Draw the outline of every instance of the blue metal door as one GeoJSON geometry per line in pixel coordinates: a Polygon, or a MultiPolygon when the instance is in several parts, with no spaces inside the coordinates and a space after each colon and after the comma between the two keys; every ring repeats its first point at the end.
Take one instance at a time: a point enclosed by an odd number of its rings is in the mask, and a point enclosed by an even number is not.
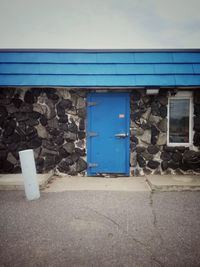
{"type": "Polygon", "coordinates": [[[130,125],[129,127],[130,109],[130,99],[128,93],[90,93],[87,100],[88,104],[87,139],[88,171],[87,170],[88,175],[93,176],[103,173],[112,173],[125,175],[129,176],[129,133],[130,125]]]}

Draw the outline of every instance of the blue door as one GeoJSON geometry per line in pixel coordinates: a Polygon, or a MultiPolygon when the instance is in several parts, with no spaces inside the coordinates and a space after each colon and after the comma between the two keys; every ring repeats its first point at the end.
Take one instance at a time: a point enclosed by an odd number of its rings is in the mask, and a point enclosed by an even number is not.
{"type": "Polygon", "coordinates": [[[130,125],[129,127],[130,109],[130,99],[128,93],[90,93],[88,96],[88,104],[87,139],[87,151],[88,159],[87,157],[88,167],[87,174],[90,176],[95,176],[98,174],[119,174],[129,176],[129,133],[130,125]]]}

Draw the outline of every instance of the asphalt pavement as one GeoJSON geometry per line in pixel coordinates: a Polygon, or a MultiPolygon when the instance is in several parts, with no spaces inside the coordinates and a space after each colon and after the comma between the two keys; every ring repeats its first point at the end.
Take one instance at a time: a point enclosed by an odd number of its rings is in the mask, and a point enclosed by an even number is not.
{"type": "Polygon", "coordinates": [[[33,201],[26,201],[23,191],[0,191],[0,266],[24,267],[35,266],[50,266],[55,267],[60,266],[75,267],[106,266],[121,267],[164,266],[187,267],[200,266],[200,192],[158,192],[154,193],[147,191],[136,192],[114,191],[86,191],[42,192],[40,199],[33,201]]]}

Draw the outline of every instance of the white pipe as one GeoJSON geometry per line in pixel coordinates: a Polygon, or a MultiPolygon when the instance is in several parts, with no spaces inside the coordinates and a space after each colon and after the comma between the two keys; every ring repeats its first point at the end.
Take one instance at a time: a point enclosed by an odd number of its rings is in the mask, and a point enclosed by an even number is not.
{"type": "Polygon", "coordinates": [[[27,149],[29,150],[24,150],[19,152],[21,166],[23,179],[24,180],[25,194],[28,200],[31,200],[38,199],[40,196],[39,186],[37,178],[36,171],[35,163],[34,154],[32,149],[27,149]]]}

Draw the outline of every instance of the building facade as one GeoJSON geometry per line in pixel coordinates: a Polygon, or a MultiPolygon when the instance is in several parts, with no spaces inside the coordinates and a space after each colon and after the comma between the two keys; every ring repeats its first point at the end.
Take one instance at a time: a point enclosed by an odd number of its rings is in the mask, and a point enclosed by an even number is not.
{"type": "Polygon", "coordinates": [[[199,173],[200,169],[200,50],[122,50],[93,51],[45,50],[0,50],[0,173],[14,173],[21,172],[18,151],[30,148],[34,150],[37,170],[40,174],[53,169],[56,173],[65,173],[70,175],[107,176],[139,176],[147,174],[170,174],[199,173]]]}

